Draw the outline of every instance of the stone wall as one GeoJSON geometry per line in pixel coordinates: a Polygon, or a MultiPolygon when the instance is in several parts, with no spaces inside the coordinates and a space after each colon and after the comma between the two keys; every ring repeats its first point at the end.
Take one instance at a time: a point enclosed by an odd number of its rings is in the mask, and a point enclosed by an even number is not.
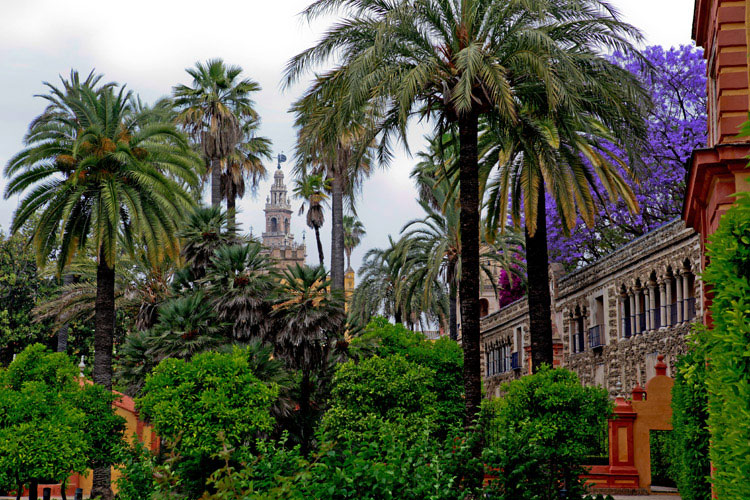
{"type": "MultiPolygon", "coordinates": [[[[677,356],[685,352],[685,336],[692,323],[702,318],[703,285],[694,275],[700,264],[700,243],[698,235],[677,219],[633,241],[594,263],[565,275],[559,266],[551,265],[553,343],[555,347],[555,362],[576,371],[584,383],[604,386],[613,396],[620,392],[627,393],[636,385],[642,385],[653,375],[657,354],[664,354],[671,375],[677,356]]],[[[486,394],[492,396],[498,395],[500,384],[528,373],[530,365],[528,317],[528,307],[525,297],[483,318],[481,322],[482,371],[486,394]],[[508,370],[506,362],[500,372],[487,368],[499,348],[505,356],[508,346],[522,360],[520,368],[508,370]]]]}

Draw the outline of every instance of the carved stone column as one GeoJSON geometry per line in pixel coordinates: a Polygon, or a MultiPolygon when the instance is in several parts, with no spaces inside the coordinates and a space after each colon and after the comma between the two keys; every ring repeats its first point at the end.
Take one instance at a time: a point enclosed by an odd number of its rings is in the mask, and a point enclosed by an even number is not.
{"type": "Polygon", "coordinates": [[[671,304],[673,303],[672,290],[672,282],[675,278],[669,277],[665,278],[666,290],[666,301],[665,303],[667,307],[666,310],[665,320],[664,324],[668,326],[672,326],[671,313],[671,304]]]}
{"type": "Polygon", "coordinates": [[[635,304],[635,297],[632,291],[628,295],[630,307],[630,313],[629,320],[631,324],[631,336],[636,335],[636,327],[635,304]]]}
{"type": "Polygon", "coordinates": [[[655,281],[649,281],[648,288],[649,292],[648,297],[648,301],[647,330],[655,330],[655,319],[656,297],[656,285],[657,285],[655,281]]]}
{"type": "Polygon", "coordinates": [[[660,296],[660,327],[663,327],[667,325],[666,319],[667,315],[666,289],[666,281],[662,280],[659,284],[660,296]]]}
{"type": "Polygon", "coordinates": [[[689,304],[689,278],[690,272],[686,270],[682,274],[682,282],[683,308],[683,321],[689,321],[689,310],[688,312],[689,304]]]}
{"type": "Polygon", "coordinates": [[[642,333],[641,330],[641,323],[640,319],[641,309],[641,302],[640,297],[643,291],[640,287],[635,290],[635,319],[636,317],[635,324],[635,333],[638,334],[642,333]]]}
{"type": "Polygon", "coordinates": [[[682,274],[676,276],[677,283],[676,284],[676,289],[677,295],[676,299],[677,303],[677,324],[682,323],[684,318],[683,313],[683,278],[682,274]]]}

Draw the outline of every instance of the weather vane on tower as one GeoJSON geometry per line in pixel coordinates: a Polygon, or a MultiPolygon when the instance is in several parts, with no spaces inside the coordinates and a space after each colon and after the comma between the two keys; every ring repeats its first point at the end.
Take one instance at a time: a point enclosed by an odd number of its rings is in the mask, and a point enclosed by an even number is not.
{"type": "Polygon", "coordinates": [[[282,163],[287,161],[287,157],[285,156],[283,152],[277,155],[278,165],[277,167],[280,171],[281,167],[281,163],[282,163]]]}

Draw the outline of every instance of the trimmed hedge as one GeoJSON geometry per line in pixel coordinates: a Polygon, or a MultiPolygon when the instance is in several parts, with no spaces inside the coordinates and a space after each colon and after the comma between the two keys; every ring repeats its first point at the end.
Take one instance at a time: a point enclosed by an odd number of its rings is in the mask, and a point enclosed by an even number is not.
{"type": "Polygon", "coordinates": [[[708,395],[706,387],[706,360],[700,342],[692,335],[688,344],[688,352],[680,358],[676,369],[675,382],[672,392],[673,425],[672,444],[672,455],[673,473],[683,500],[710,500],[711,496],[710,474],[708,418],[708,395]]]}
{"type": "Polygon", "coordinates": [[[710,262],[702,278],[712,288],[714,295],[711,310],[714,326],[700,337],[705,344],[708,363],[707,380],[709,416],[708,420],[711,437],[711,447],[710,456],[715,468],[714,483],[716,493],[721,500],[746,499],[750,498],[750,359],[750,192],[738,195],[736,203],[722,216],[719,226],[708,247],[710,262]]]}

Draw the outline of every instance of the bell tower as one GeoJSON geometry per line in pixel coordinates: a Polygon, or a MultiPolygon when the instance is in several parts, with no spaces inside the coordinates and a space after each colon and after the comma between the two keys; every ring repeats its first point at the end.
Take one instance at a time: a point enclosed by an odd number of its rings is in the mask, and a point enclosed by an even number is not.
{"type": "Polygon", "coordinates": [[[286,159],[285,155],[279,153],[277,168],[274,174],[274,179],[269,196],[267,196],[265,208],[265,230],[262,234],[262,243],[270,252],[273,257],[283,265],[287,265],[294,262],[304,263],[305,257],[305,246],[298,244],[294,241],[294,236],[291,232],[291,223],[292,211],[290,201],[287,194],[287,188],[284,182],[284,174],[280,166],[286,159]]]}

